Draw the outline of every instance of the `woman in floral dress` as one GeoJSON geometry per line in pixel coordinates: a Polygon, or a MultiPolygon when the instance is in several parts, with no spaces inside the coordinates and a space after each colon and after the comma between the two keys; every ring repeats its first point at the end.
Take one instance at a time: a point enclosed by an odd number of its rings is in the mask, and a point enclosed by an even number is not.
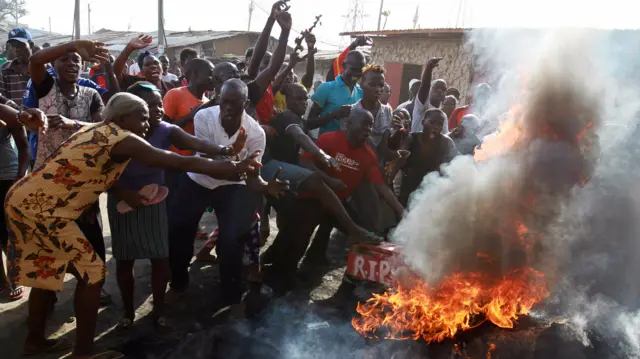
{"type": "Polygon", "coordinates": [[[131,159],[149,166],[202,173],[218,178],[237,180],[258,169],[260,165],[253,157],[242,162],[216,161],[195,157],[184,157],[154,148],[142,138],[148,129],[149,109],[144,101],[131,94],[121,93],[111,98],[104,112],[105,122],[85,126],[66,141],[37,169],[12,187],[6,197],[5,210],[9,231],[9,277],[14,284],[32,287],[29,302],[28,335],[24,345],[24,354],[36,354],[61,349],[59,342],[45,339],[45,326],[50,307],[55,297],[54,291],[62,290],[65,273],[73,274],[78,280],[74,301],[77,320],[77,339],[72,358],[107,358],[122,357],[118,352],[96,353],[93,344],[101,284],[106,274],[105,263],[96,254],[75,221],[86,209],[97,201],[100,194],[108,190],[117,180],[131,159]]]}

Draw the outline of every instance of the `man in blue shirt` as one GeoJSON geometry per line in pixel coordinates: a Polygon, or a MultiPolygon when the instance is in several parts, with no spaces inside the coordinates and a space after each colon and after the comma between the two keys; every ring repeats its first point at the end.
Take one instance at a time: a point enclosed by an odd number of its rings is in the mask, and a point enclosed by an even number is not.
{"type": "Polygon", "coordinates": [[[357,83],[362,76],[363,70],[366,64],[366,59],[363,53],[359,51],[351,51],[347,56],[343,64],[344,72],[333,81],[323,83],[312,96],[313,104],[306,125],[308,130],[319,128],[319,134],[337,131],[341,129],[340,119],[347,117],[351,110],[351,106],[363,98],[363,91],[357,83]]]}
{"type": "MultiPolygon", "coordinates": [[[[25,91],[23,95],[22,105],[26,108],[38,108],[38,103],[34,88],[31,80],[29,80],[26,87],[25,91]]],[[[101,87],[93,81],[79,77],[76,83],[80,86],[89,87],[97,90],[100,95],[103,95],[108,90],[101,87]]],[[[38,141],[38,137],[36,133],[30,132],[29,135],[29,143],[30,147],[32,164],[36,157],[37,147],[38,141]]],[[[47,71],[54,77],[56,77],[55,71],[52,67],[48,67],[47,71]]]]}

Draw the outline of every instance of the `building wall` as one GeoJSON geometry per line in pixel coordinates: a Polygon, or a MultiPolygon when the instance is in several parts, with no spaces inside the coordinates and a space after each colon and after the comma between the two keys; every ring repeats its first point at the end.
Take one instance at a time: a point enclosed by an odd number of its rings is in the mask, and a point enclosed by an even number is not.
{"type": "MultiPolygon", "coordinates": [[[[388,63],[413,64],[424,66],[429,58],[439,56],[444,57],[439,66],[434,72],[434,79],[443,78],[449,86],[457,87],[462,95],[461,103],[465,104],[470,90],[473,72],[473,68],[471,52],[464,46],[462,38],[417,38],[406,36],[385,38],[376,38],[372,50],[372,62],[384,66],[388,63]]],[[[387,76],[392,77],[402,76],[401,72],[393,71],[387,76]]],[[[398,83],[399,79],[391,78],[389,83],[398,83]]],[[[408,87],[408,83],[399,85],[408,87]]]]}

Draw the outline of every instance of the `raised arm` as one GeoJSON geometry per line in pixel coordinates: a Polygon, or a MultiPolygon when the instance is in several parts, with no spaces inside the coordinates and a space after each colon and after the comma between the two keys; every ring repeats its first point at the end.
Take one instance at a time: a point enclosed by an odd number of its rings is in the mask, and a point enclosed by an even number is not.
{"type": "Polygon", "coordinates": [[[247,70],[247,74],[255,79],[258,75],[260,64],[267,50],[269,41],[274,23],[275,23],[277,16],[280,11],[286,11],[289,7],[287,6],[285,1],[277,1],[273,6],[264,28],[259,37],[255,45],[251,61],[247,70]]]}
{"type": "Polygon", "coordinates": [[[314,34],[308,33],[305,37],[307,44],[307,48],[308,52],[306,56],[307,56],[307,64],[305,73],[301,80],[301,84],[307,89],[312,88],[313,84],[313,80],[315,73],[315,53],[318,51],[315,47],[316,39],[314,34]]]}
{"type": "Polygon", "coordinates": [[[333,64],[328,73],[326,79],[327,82],[336,80],[334,79],[343,72],[343,67],[342,65],[346,59],[347,55],[352,51],[356,50],[360,46],[372,45],[373,43],[372,38],[365,36],[361,36],[355,39],[335,60],[334,58],[333,64]]]}
{"type": "Polygon", "coordinates": [[[277,14],[277,20],[281,28],[281,32],[278,44],[273,54],[268,67],[259,73],[255,79],[255,83],[259,86],[260,93],[264,93],[267,89],[269,85],[274,79],[279,71],[283,63],[285,58],[290,31],[292,24],[291,14],[285,11],[282,11],[277,14]]]}
{"type": "Polygon", "coordinates": [[[122,79],[123,72],[126,66],[126,63],[129,57],[134,51],[146,48],[150,45],[152,41],[152,37],[148,35],[141,34],[136,37],[129,42],[125,48],[115,60],[113,66],[113,70],[118,81],[121,81],[122,79]]]}
{"type": "Polygon", "coordinates": [[[237,181],[244,177],[243,174],[257,171],[261,165],[255,158],[260,154],[254,154],[246,160],[241,162],[223,161],[216,161],[204,158],[193,156],[181,156],[169,151],[161,150],[152,146],[145,140],[135,135],[130,135],[113,147],[112,154],[116,159],[125,160],[130,158],[148,166],[168,169],[183,172],[192,172],[204,174],[211,177],[224,180],[237,181]]]}
{"type": "Polygon", "coordinates": [[[286,68],[278,73],[276,77],[273,82],[272,87],[274,93],[281,91],[283,84],[287,77],[295,67],[301,60],[298,54],[295,52],[290,54],[290,58],[286,68]]]}
{"type": "Polygon", "coordinates": [[[421,104],[425,104],[428,99],[431,86],[433,70],[437,67],[440,60],[442,60],[442,57],[435,57],[429,59],[426,65],[425,69],[423,73],[421,85],[418,92],[418,98],[421,104]]]}
{"type": "Polygon", "coordinates": [[[121,91],[120,86],[114,71],[113,65],[110,60],[102,64],[105,71],[105,75],[107,84],[107,92],[102,95],[102,99],[106,104],[112,96],[117,93],[121,91]]]}
{"type": "Polygon", "coordinates": [[[103,43],[95,42],[88,40],[76,40],[71,42],[43,49],[33,54],[30,59],[29,68],[31,79],[34,84],[40,84],[45,80],[47,72],[46,64],[53,62],[56,59],[70,52],[78,52],[85,61],[97,62],[108,61],[108,52],[103,43]]]}

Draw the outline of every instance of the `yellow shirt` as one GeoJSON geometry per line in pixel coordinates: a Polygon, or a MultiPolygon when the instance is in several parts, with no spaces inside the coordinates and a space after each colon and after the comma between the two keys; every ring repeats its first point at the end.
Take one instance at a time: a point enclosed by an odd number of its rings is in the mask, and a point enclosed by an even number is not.
{"type": "MultiPolygon", "coordinates": [[[[281,111],[283,111],[287,109],[286,99],[285,95],[281,92],[279,91],[274,97],[274,106],[281,111]]],[[[306,88],[305,88],[309,93],[310,89],[306,88]]]]}

